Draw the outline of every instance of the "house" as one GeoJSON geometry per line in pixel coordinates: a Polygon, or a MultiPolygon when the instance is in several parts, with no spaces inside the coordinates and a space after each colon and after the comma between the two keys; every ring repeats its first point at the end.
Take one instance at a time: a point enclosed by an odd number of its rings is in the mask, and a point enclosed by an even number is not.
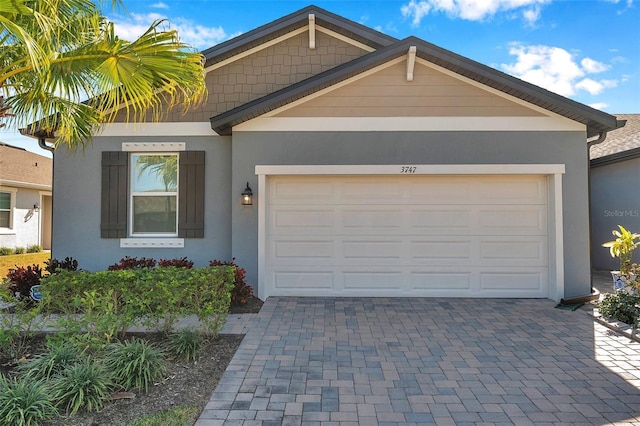
{"type": "MultiPolygon", "coordinates": [[[[612,230],[617,229],[620,224],[632,232],[640,233],[640,199],[634,193],[640,185],[640,114],[617,114],[619,120],[626,120],[625,126],[610,133],[604,142],[594,145],[590,148],[591,222],[592,241],[591,245],[592,255],[592,265],[594,269],[607,271],[620,269],[618,260],[611,257],[608,250],[600,245],[615,238],[612,234],[612,230]]],[[[640,262],[640,258],[635,257],[634,262],[640,262]]]]}
{"type": "Polygon", "coordinates": [[[548,298],[555,299],[590,294],[587,139],[610,132],[623,124],[614,117],[530,84],[414,37],[400,40],[311,5],[204,51],[209,96],[207,104],[183,114],[175,110],[163,123],[138,125],[119,122],[107,126],[83,153],[69,153],[62,147],[55,152],[54,257],[73,256],[87,270],[101,270],[125,256],[164,258],[187,257],[202,266],[211,260],[236,258],[261,299],[276,295],[321,296],[412,296],[548,298]]]}
{"type": "Polygon", "coordinates": [[[46,249],[51,249],[52,199],[52,159],[28,151],[24,149],[0,142],[0,247],[17,248],[27,248],[31,246],[38,245],[46,249]]]}

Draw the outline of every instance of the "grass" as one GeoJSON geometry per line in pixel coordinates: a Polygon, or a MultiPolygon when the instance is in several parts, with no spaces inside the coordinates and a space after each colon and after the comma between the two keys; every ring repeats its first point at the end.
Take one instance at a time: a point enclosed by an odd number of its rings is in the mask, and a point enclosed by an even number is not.
{"type": "Polygon", "coordinates": [[[16,255],[12,255],[0,256],[0,279],[5,278],[10,268],[15,268],[15,266],[26,266],[34,264],[39,264],[43,269],[45,266],[44,261],[50,260],[50,252],[42,252],[40,253],[32,253],[16,255]]]}
{"type": "Polygon", "coordinates": [[[198,413],[197,408],[192,406],[190,407],[178,407],[159,413],[143,417],[127,426],[179,426],[190,425],[198,413]]]}

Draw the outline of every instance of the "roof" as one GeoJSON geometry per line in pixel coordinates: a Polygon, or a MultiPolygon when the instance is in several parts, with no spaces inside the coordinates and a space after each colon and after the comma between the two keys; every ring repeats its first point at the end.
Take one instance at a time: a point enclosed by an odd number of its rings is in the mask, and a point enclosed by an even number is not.
{"type": "Polygon", "coordinates": [[[313,5],[304,8],[243,34],[205,50],[201,52],[205,57],[205,67],[222,61],[308,24],[310,14],[314,15],[317,24],[332,31],[376,49],[389,45],[397,41],[397,39],[313,5]]]}
{"type": "Polygon", "coordinates": [[[22,148],[17,147],[0,142],[0,185],[5,186],[30,186],[51,187],[52,183],[52,172],[53,170],[52,159],[26,150],[22,148]]]}
{"type": "Polygon", "coordinates": [[[590,157],[592,165],[601,165],[633,158],[640,157],[640,114],[615,114],[618,119],[627,121],[625,126],[609,133],[605,141],[592,147],[590,151],[590,157]]]}
{"type": "Polygon", "coordinates": [[[417,56],[458,74],[552,112],[584,124],[587,128],[587,137],[597,136],[602,132],[608,132],[624,125],[624,122],[618,122],[616,117],[559,95],[437,46],[415,37],[409,37],[393,43],[361,57],[253,101],[211,118],[211,126],[217,133],[225,135],[230,134],[232,127],[285,105],[396,58],[406,54],[410,46],[416,46],[417,56]]]}

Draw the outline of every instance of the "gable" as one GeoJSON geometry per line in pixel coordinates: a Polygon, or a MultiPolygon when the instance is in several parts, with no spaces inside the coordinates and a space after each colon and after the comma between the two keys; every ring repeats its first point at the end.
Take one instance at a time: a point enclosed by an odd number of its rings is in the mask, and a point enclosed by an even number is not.
{"type": "Polygon", "coordinates": [[[539,112],[465,81],[446,74],[422,63],[416,63],[412,81],[407,81],[407,67],[405,58],[399,58],[382,67],[366,77],[355,79],[347,84],[275,113],[273,117],[497,117],[520,116],[544,116],[539,112]]]}

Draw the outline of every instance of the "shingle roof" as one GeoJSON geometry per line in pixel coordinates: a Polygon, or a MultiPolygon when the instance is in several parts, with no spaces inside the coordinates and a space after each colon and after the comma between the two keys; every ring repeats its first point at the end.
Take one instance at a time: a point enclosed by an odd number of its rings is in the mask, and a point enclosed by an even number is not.
{"type": "Polygon", "coordinates": [[[569,99],[437,46],[415,37],[408,37],[342,65],[334,68],[221,114],[210,118],[211,127],[220,134],[230,134],[232,127],[311,94],[405,54],[410,46],[417,46],[417,56],[461,75],[555,113],[579,122],[587,126],[587,137],[597,136],[600,132],[608,132],[624,124],[617,122],[616,117],[569,99]]]}
{"type": "Polygon", "coordinates": [[[33,153],[22,148],[17,147],[0,142],[0,185],[13,185],[16,183],[21,183],[33,185],[48,186],[52,186],[52,173],[53,167],[51,158],[46,157],[33,153]]]}
{"type": "Polygon", "coordinates": [[[604,142],[593,146],[590,150],[590,156],[591,160],[599,160],[595,163],[611,162],[618,161],[632,157],[640,156],[640,114],[615,114],[618,119],[627,121],[625,126],[609,133],[604,142]]]}

